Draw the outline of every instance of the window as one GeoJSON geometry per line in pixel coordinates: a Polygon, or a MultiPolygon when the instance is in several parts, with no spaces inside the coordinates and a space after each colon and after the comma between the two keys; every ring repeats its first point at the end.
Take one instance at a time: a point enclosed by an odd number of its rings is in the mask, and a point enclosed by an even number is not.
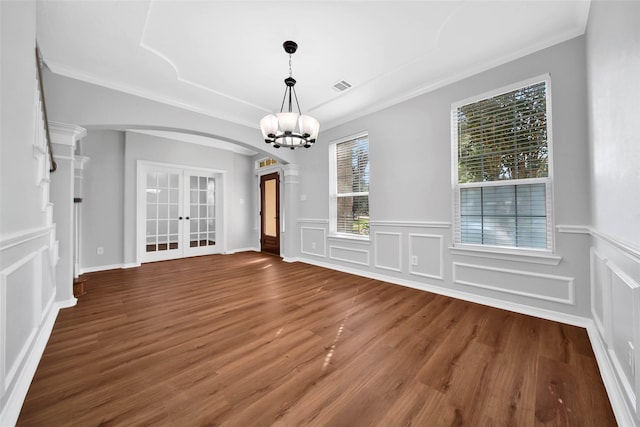
{"type": "Polygon", "coordinates": [[[548,250],[552,250],[550,118],[549,78],[546,76],[496,94],[452,105],[452,143],[455,154],[454,176],[455,206],[455,243],[548,250]]]}
{"type": "Polygon", "coordinates": [[[369,233],[369,152],[368,135],[364,134],[330,145],[331,159],[331,232],[333,233],[353,236],[368,237],[369,233]]]}

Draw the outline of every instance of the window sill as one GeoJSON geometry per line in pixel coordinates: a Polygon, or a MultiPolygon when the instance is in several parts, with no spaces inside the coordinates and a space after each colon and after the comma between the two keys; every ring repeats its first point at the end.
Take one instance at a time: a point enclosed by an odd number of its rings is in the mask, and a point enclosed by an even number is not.
{"type": "Polygon", "coordinates": [[[497,259],[537,264],[552,265],[558,265],[563,257],[544,251],[522,250],[518,250],[506,248],[469,246],[463,245],[464,246],[449,247],[451,254],[456,255],[472,256],[486,258],[497,259]]]}
{"type": "Polygon", "coordinates": [[[360,243],[370,243],[370,237],[368,236],[362,237],[355,235],[342,234],[334,233],[330,233],[328,236],[329,239],[343,240],[348,241],[352,241],[360,243]]]}

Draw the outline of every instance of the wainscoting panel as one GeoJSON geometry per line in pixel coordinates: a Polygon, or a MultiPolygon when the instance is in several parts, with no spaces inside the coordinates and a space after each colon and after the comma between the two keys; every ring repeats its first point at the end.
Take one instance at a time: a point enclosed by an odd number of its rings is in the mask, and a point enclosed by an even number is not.
{"type": "Polygon", "coordinates": [[[52,275],[45,273],[54,271],[51,264],[50,250],[49,247],[44,247],[40,249],[40,258],[42,263],[41,270],[42,283],[41,290],[41,312],[37,324],[41,323],[49,312],[54,302],[56,293],[55,284],[52,275]]]}
{"type": "Polygon", "coordinates": [[[391,232],[374,232],[375,244],[375,267],[377,268],[399,272],[402,272],[402,245],[401,233],[391,232]]]}
{"type": "Polygon", "coordinates": [[[329,246],[329,255],[331,259],[339,261],[368,266],[370,265],[369,254],[369,249],[357,249],[340,246],[329,246]]]}
{"type": "Polygon", "coordinates": [[[48,226],[39,229],[18,233],[11,236],[1,236],[0,242],[0,425],[14,425],[24,398],[52,329],[59,307],[56,301],[55,272],[52,266],[53,249],[51,245],[55,235],[55,227],[48,226]]]}
{"type": "Polygon", "coordinates": [[[454,283],[473,287],[477,287],[496,291],[566,304],[575,304],[575,284],[573,278],[514,270],[459,263],[453,262],[453,279],[454,283]]]}
{"type": "Polygon", "coordinates": [[[425,277],[443,280],[443,239],[441,235],[425,234],[409,234],[409,263],[410,274],[425,277]]]}
{"type": "Polygon", "coordinates": [[[640,333],[640,325],[630,320],[635,318],[634,313],[638,313],[640,296],[640,285],[611,263],[607,263],[610,281],[610,292],[611,316],[609,351],[618,376],[622,381],[624,390],[630,402],[636,407],[635,375],[640,374],[634,371],[638,362],[633,357],[639,350],[640,341],[638,337],[640,333]]]}
{"type": "Polygon", "coordinates": [[[35,335],[36,320],[40,315],[40,303],[41,299],[36,290],[36,279],[40,270],[40,261],[39,252],[35,251],[28,254],[19,261],[2,270],[0,277],[2,292],[2,298],[5,302],[3,323],[5,350],[4,354],[5,376],[5,384],[11,383],[25,354],[35,335]],[[6,328],[9,324],[12,328],[6,328]]]}
{"type": "Polygon", "coordinates": [[[601,343],[602,350],[598,361],[605,385],[620,425],[629,425],[640,426],[640,250],[594,229],[589,229],[592,237],[590,252],[591,312],[601,343]]]}
{"type": "Polygon", "coordinates": [[[324,257],[326,257],[326,229],[319,227],[309,227],[303,226],[300,228],[301,244],[301,253],[303,254],[324,257]]]}
{"type": "Polygon", "coordinates": [[[601,335],[604,337],[606,336],[604,327],[605,321],[605,300],[610,299],[610,292],[607,274],[606,258],[602,257],[600,253],[592,247],[590,250],[590,271],[591,293],[591,309],[594,321],[601,335]]]}

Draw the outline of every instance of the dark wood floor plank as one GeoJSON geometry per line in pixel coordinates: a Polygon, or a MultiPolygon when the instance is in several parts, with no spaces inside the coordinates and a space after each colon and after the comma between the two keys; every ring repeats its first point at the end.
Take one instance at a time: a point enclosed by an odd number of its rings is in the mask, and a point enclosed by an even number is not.
{"type": "Polygon", "coordinates": [[[189,426],[193,425],[266,426],[330,425],[335,426],[527,426],[542,425],[607,426],[616,425],[585,330],[309,265],[284,262],[274,256],[256,253],[239,253],[146,264],[139,268],[91,273],[78,306],[61,311],[17,422],[19,426],[80,426],[119,425],[189,426]]]}

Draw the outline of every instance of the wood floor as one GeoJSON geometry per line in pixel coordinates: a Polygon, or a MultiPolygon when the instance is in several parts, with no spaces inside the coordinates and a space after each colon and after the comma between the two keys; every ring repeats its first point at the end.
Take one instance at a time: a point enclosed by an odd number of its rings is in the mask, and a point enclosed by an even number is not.
{"type": "Polygon", "coordinates": [[[141,268],[93,273],[86,284],[87,292],[75,307],[61,311],[21,412],[18,426],[97,426],[118,425],[189,426],[194,425],[275,426],[587,426],[602,427],[616,425],[585,330],[300,263],[285,263],[273,255],[242,253],[145,264],[141,268]]]}

